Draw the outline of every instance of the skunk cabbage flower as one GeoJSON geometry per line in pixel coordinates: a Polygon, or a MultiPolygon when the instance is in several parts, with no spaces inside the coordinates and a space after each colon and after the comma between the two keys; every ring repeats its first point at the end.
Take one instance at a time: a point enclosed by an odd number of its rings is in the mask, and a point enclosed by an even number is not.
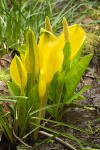
{"type": "Polygon", "coordinates": [[[12,78],[16,84],[20,87],[21,93],[23,95],[24,95],[24,91],[27,81],[27,73],[23,64],[21,60],[18,56],[15,56],[11,63],[10,68],[10,73],[12,78]]]}
{"type": "Polygon", "coordinates": [[[46,17],[45,22],[45,26],[46,30],[44,30],[44,31],[40,37],[38,47],[39,45],[39,55],[40,73],[39,90],[39,95],[42,96],[45,94],[46,89],[46,85],[49,85],[51,81],[52,80],[54,75],[60,68],[63,62],[64,57],[63,54],[63,49],[67,41],[68,43],[69,41],[71,48],[70,50],[71,54],[70,58],[71,62],[73,60],[80,49],[85,39],[85,34],[84,30],[80,26],[76,24],[69,27],[68,26],[67,22],[65,18],[63,18],[63,30],[59,37],[55,37],[57,36],[53,35],[52,30],[49,19],[50,18],[46,17]],[[43,87],[44,88],[45,89],[43,94],[43,87]],[[42,84],[43,86],[42,88],[42,84]],[[40,90],[41,88],[42,90],[40,90]]]}
{"type": "Polygon", "coordinates": [[[61,45],[62,49],[63,49],[66,43],[66,42],[70,42],[71,48],[71,53],[70,60],[72,61],[75,57],[78,52],[83,44],[84,41],[86,36],[85,33],[85,32],[80,25],[76,24],[73,25],[68,27],[67,23],[65,18],[63,18],[63,30],[59,37],[58,38],[59,42],[61,45]],[[67,41],[66,39],[66,35],[68,39],[67,41]]]}
{"type": "MultiPolygon", "coordinates": [[[[15,57],[11,62],[10,71],[11,76],[14,81],[20,88],[23,94],[26,85],[27,83],[27,76],[30,72],[31,73],[31,77],[34,78],[34,82],[37,79],[38,73],[39,75],[38,90],[40,98],[41,96],[42,98],[45,94],[56,72],[61,69],[63,62],[64,58],[63,49],[67,41],[68,42],[70,43],[70,51],[71,55],[70,56],[70,60],[73,61],[73,60],[77,54],[81,47],[83,43],[85,38],[85,34],[84,30],[80,26],[76,24],[69,27],[65,18],[63,20],[63,30],[59,37],[57,37],[52,33],[52,29],[50,23],[50,21],[48,17],[46,17],[45,22],[45,29],[40,30],[42,31],[42,32],[39,39],[39,43],[37,44],[33,31],[30,28],[26,36],[26,47],[25,56],[24,54],[22,60],[16,56],[15,57]]],[[[30,84],[32,84],[31,88],[33,86],[35,82],[30,84]]]]}
{"type": "MultiPolygon", "coordinates": [[[[55,73],[59,70],[63,62],[63,53],[62,48],[61,48],[58,40],[56,36],[55,36],[50,32],[46,30],[44,30],[40,37],[38,47],[39,45],[39,56],[40,78],[39,85],[39,89],[43,89],[40,86],[42,86],[42,84],[40,83],[43,83],[43,85],[43,87],[45,87],[44,85],[46,85],[46,86],[49,85],[53,78],[55,73]],[[41,79],[45,80],[41,82],[42,81],[41,80],[41,79]]],[[[45,90],[44,89],[44,93],[39,90],[39,95],[42,96],[45,94],[45,90]]]]}

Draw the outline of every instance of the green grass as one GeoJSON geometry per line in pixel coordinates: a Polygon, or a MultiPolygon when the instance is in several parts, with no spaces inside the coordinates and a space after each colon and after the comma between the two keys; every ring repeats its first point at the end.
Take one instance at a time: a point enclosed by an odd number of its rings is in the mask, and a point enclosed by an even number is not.
{"type": "MultiPolygon", "coordinates": [[[[85,0],[78,0],[76,4],[76,0],[70,0],[66,1],[62,0],[54,1],[56,0],[37,0],[39,1],[33,0],[29,0],[27,1],[25,0],[17,2],[16,0],[12,0],[9,4],[7,0],[1,0],[0,3],[0,22],[1,20],[0,29],[0,51],[7,52],[9,48],[15,48],[17,49],[19,45],[23,44],[25,41],[25,35],[29,27],[30,26],[37,36],[37,39],[40,31],[40,27],[43,27],[45,16],[49,15],[53,29],[53,30],[55,33],[58,29],[58,33],[60,28],[61,30],[61,23],[62,17],[66,17],[67,18],[69,23],[78,23],[87,16],[91,15],[91,12],[98,13],[100,12],[98,9],[97,11],[98,3],[97,1],[93,2],[85,0]]],[[[92,23],[96,23],[98,20],[94,19],[92,23]]]]}

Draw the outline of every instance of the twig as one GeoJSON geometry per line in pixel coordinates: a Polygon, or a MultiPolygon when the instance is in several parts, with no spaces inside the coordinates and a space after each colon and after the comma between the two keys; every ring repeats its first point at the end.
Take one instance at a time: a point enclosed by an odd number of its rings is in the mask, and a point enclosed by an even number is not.
{"type": "Polygon", "coordinates": [[[83,78],[81,78],[81,82],[85,85],[86,85],[85,80],[84,82],[83,78]]]}
{"type": "Polygon", "coordinates": [[[22,144],[29,148],[33,148],[32,147],[25,143],[16,135],[14,131],[13,130],[13,134],[15,138],[19,140],[22,144]]]}
{"type": "Polygon", "coordinates": [[[89,136],[77,136],[77,138],[81,138],[88,139],[100,139],[100,137],[96,137],[92,136],[93,137],[89,136]]]}
{"type": "MultiPolygon", "coordinates": [[[[92,79],[96,79],[96,77],[89,75],[82,75],[85,77],[92,79]]],[[[98,78],[99,78],[99,77],[98,76],[98,78]]]]}
{"type": "MultiPolygon", "coordinates": [[[[66,142],[57,137],[54,137],[53,139],[62,145],[66,148],[68,148],[70,150],[76,150],[73,146],[66,142]]],[[[38,131],[40,135],[41,134],[47,137],[53,137],[53,135],[48,133],[44,131],[38,131]]]]}
{"type": "Polygon", "coordinates": [[[0,60],[7,61],[5,62],[11,63],[11,60],[4,58],[0,58],[0,60]]]}

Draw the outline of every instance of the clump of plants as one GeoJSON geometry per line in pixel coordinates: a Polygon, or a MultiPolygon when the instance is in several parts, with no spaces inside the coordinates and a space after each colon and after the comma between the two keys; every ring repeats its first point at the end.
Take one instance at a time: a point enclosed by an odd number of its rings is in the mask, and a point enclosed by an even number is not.
{"type": "Polygon", "coordinates": [[[76,92],[75,90],[90,61],[92,58],[92,54],[87,55],[81,58],[81,53],[83,44],[86,36],[84,31],[80,25],[75,24],[69,27],[65,18],[63,18],[63,30],[59,36],[54,35],[51,26],[50,22],[48,17],[46,17],[45,22],[45,28],[42,28],[40,34],[39,41],[37,41],[34,32],[29,27],[26,37],[26,44],[19,47],[20,57],[16,55],[13,59],[10,66],[10,74],[13,81],[8,83],[8,87],[11,93],[12,102],[10,107],[9,105],[9,111],[5,113],[2,107],[1,108],[0,120],[1,132],[3,133],[10,143],[10,145],[13,150],[16,149],[16,145],[19,139],[27,143],[29,140],[34,141],[38,139],[38,132],[41,125],[41,121],[45,119],[46,112],[48,112],[56,121],[62,118],[66,106],[70,108],[70,104],[76,103],[81,97],[81,94],[91,86],[84,86],[80,91],[76,92]]]}

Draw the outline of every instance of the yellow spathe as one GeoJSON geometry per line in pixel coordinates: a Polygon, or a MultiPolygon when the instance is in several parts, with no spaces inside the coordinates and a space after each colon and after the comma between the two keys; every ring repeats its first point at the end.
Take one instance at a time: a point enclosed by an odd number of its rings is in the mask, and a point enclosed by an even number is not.
{"type": "MultiPolygon", "coordinates": [[[[69,26],[68,30],[69,28],[68,32],[69,30],[69,40],[71,44],[71,59],[70,57],[71,61],[75,58],[75,57],[77,53],[80,49],[84,41],[86,36],[85,33],[85,32],[80,25],[76,24],[75,24],[71,26],[69,26]]],[[[63,50],[65,44],[64,33],[63,31],[58,38],[60,44],[63,50]]]]}
{"type": "Polygon", "coordinates": [[[22,95],[23,93],[24,95],[24,91],[27,81],[27,75],[26,71],[22,62],[18,56],[15,56],[11,63],[10,68],[10,74],[15,83],[20,87],[22,95]]]}
{"type": "MultiPolygon", "coordinates": [[[[63,62],[63,52],[59,44],[58,40],[51,32],[45,31],[45,33],[44,31],[40,37],[38,46],[39,48],[39,62],[40,72],[39,89],[39,95],[42,95],[43,96],[43,87],[44,89],[45,92],[47,90],[45,90],[44,86],[45,87],[44,85],[49,85],[53,78],[55,74],[60,68],[63,62]],[[44,75],[45,76],[45,80],[40,76],[44,75]],[[41,73],[42,70],[42,75],[41,73]],[[40,81],[43,80],[44,80],[44,81],[40,81]],[[43,83],[45,82],[45,84],[43,83]],[[40,90],[41,88],[42,90],[40,90]]],[[[44,95],[45,93],[44,91],[44,95]]]]}
{"type": "Polygon", "coordinates": [[[46,82],[49,83],[50,83],[53,78],[54,74],[59,70],[63,62],[63,52],[59,44],[58,40],[52,33],[48,32],[44,32],[40,37],[39,43],[38,47],[39,45],[39,58],[40,70],[42,70],[46,78],[46,82]]]}

